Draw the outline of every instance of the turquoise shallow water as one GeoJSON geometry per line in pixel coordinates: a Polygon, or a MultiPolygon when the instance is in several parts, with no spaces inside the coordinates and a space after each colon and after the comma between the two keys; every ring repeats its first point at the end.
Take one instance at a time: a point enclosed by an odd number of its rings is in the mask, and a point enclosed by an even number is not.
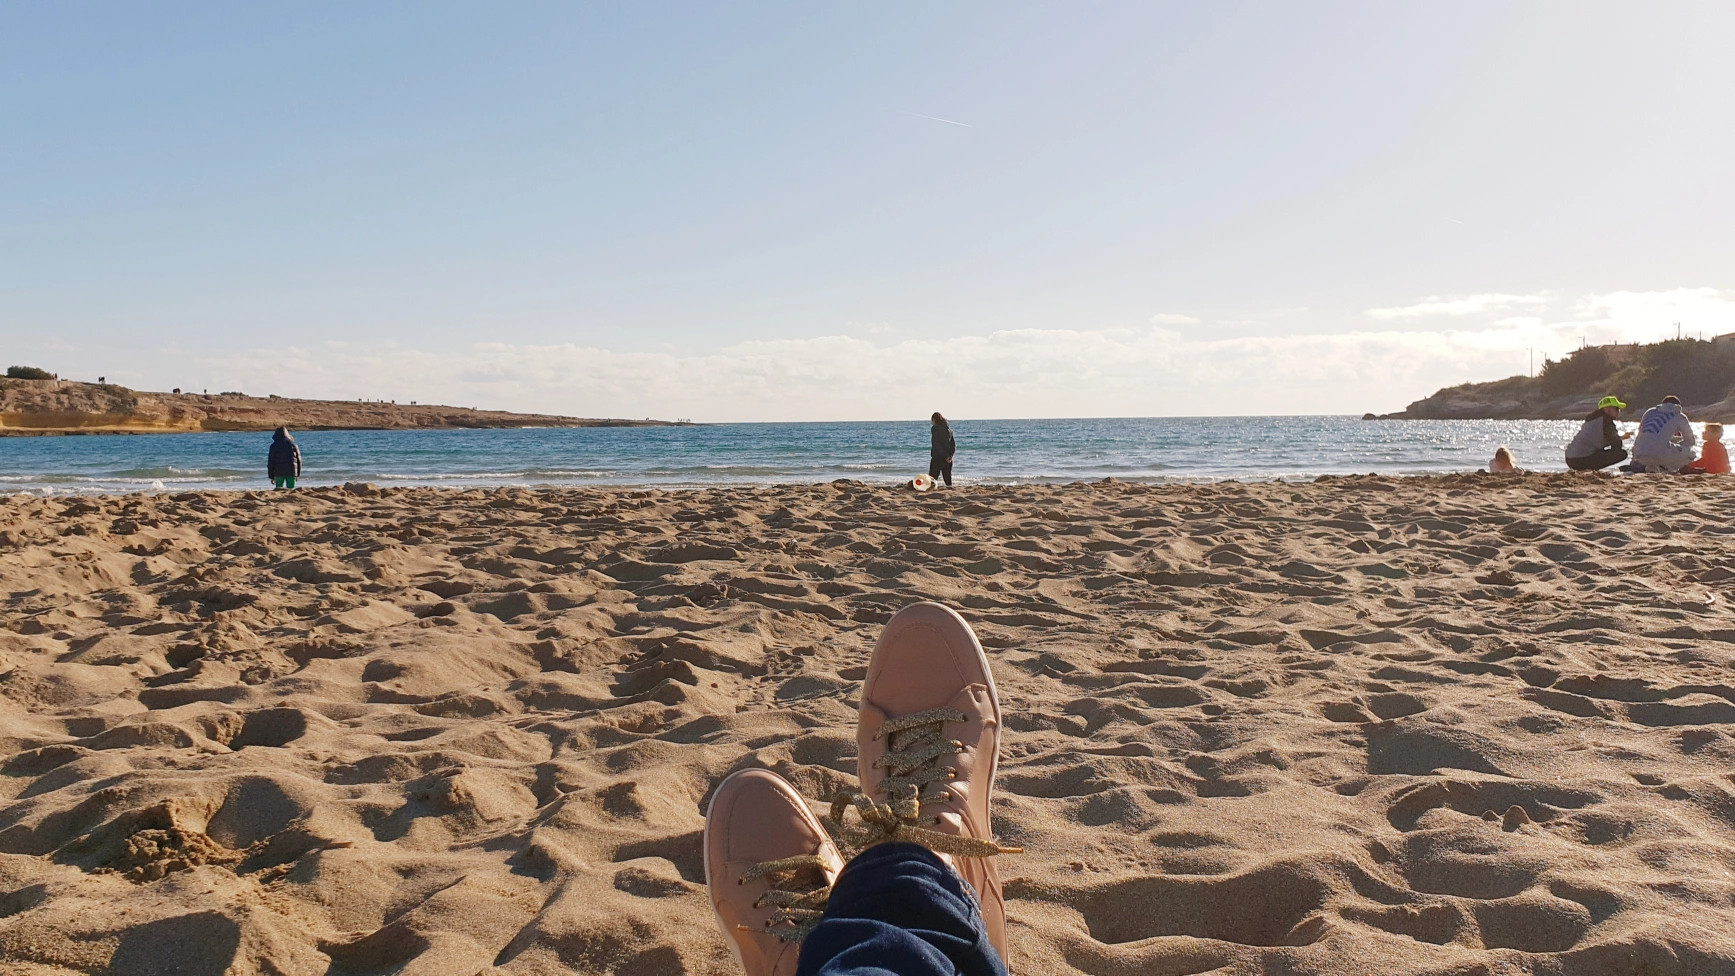
{"type": "MultiPolygon", "coordinates": [[[[403,431],[313,431],[296,434],[304,455],[304,484],[352,482],[457,486],[566,484],[718,485],[832,480],[901,481],[927,469],[927,423],[895,422],[706,425],[693,427],[403,431]]],[[[1561,421],[1366,421],[1343,417],[955,420],[959,448],[955,472],[962,482],[1075,481],[1108,477],[1143,481],[1308,478],[1327,473],[1417,474],[1477,470],[1499,445],[1510,445],[1523,468],[1563,471],[1562,448],[1578,425],[1561,421]]],[[[0,438],[0,489],[64,493],[263,487],[269,434],[211,434],[0,438]]]]}

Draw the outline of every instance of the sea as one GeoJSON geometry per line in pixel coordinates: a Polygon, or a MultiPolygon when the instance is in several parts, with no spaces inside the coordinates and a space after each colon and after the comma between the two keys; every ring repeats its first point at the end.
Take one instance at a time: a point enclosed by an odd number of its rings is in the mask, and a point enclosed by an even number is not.
{"type": "MultiPolygon", "coordinates": [[[[927,469],[929,428],[926,422],[750,423],[654,427],[537,428],[502,430],[298,431],[306,486],[353,482],[454,487],[564,485],[708,486],[817,482],[845,479],[885,483],[905,481],[927,469]]],[[[1305,480],[1328,474],[1416,475],[1474,471],[1485,466],[1498,446],[1508,446],[1523,469],[1564,471],[1563,448],[1580,424],[1569,421],[1369,421],[1341,416],[955,420],[957,481],[964,484],[1090,481],[1111,478],[1132,482],[1305,480]]],[[[62,494],[264,488],[268,432],[0,437],[0,492],[62,494]]]]}

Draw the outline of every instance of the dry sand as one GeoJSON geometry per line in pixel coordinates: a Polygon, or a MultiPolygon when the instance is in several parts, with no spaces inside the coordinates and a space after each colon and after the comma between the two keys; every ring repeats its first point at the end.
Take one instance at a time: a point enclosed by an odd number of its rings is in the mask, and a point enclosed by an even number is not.
{"type": "Polygon", "coordinates": [[[854,698],[878,626],[904,602],[931,597],[959,606],[988,646],[1008,717],[996,816],[1001,839],[1029,851],[1004,860],[1015,971],[1026,973],[1711,974],[1735,971],[1735,613],[1735,495],[1728,481],[1527,476],[1176,487],[1118,485],[970,488],[923,497],[858,484],[702,491],[373,489],[0,500],[0,953],[6,974],[218,974],[730,973],[701,882],[700,833],[708,792],[732,769],[765,764],[815,796],[852,779],[854,698]]]}

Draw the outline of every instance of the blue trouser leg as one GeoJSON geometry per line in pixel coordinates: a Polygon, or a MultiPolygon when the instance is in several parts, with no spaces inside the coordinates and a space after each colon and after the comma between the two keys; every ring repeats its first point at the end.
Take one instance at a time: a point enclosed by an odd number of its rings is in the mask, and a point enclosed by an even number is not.
{"type": "Polygon", "coordinates": [[[975,896],[965,882],[927,848],[907,843],[888,843],[869,848],[846,865],[833,887],[823,919],[803,941],[796,976],[1008,976],[1004,963],[988,940],[975,896]]]}

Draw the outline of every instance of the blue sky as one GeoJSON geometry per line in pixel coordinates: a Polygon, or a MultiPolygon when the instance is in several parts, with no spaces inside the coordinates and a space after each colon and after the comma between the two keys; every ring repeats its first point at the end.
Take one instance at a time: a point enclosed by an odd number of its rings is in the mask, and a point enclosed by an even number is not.
{"type": "Polygon", "coordinates": [[[1559,356],[1580,342],[1735,330],[1735,151],[1735,4],[1273,3],[1239,4],[399,4],[0,4],[0,357],[136,386],[432,401],[580,414],[734,420],[1165,414],[1389,411],[1444,384],[1524,372],[1531,351],[1559,356]]]}

